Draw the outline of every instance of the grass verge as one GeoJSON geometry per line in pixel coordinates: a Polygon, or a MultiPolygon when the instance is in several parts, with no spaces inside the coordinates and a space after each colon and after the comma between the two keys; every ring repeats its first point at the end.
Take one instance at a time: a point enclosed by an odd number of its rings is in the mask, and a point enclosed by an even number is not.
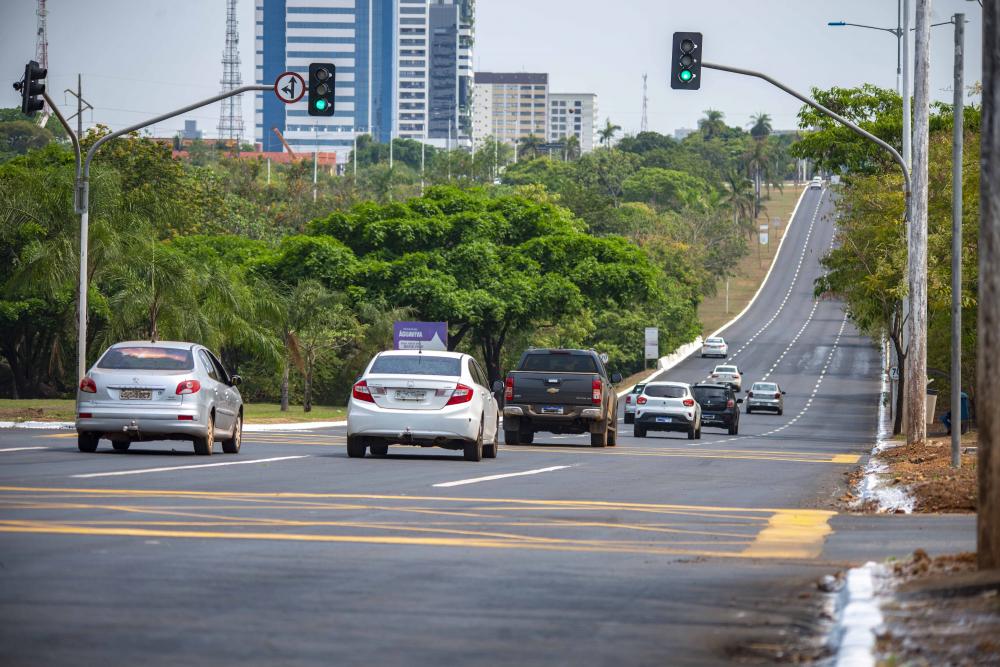
{"type": "MultiPolygon", "coordinates": [[[[75,416],[75,401],[68,399],[25,399],[21,400],[4,399],[0,401],[0,421],[73,421],[75,416]]],[[[296,423],[316,421],[336,421],[346,419],[346,407],[320,406],[313,406],[312,412],[304,413],[301,406],[291,406],[288,412],[281,412],[278,403],[248,403],[244,406],[246,422],[264,424],[283,423],[296,423]]]]}

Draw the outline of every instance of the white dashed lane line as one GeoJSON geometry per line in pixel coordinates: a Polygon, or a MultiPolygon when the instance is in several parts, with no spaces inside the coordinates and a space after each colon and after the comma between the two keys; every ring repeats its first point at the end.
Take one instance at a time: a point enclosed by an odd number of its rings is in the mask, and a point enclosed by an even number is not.
{"type": "Polygon", "coordinates": [[[573,466],[563,465],[512,473],[492,475],[449,482],[434,484],[433,486],[437,488],[446,488],[496,480],[515,477],[535,475],[569,468],[573,466]]]}
{"type": "Polygon", "coordinates": [[[49,447],[41,446],[35,446],[31,447],[20,447],[6,448],[0,449],[0,453],[5,452],[14,452],[34,450],[44,450],[49,449],[49,447]]]}
{"type": "Polygon", "coordinates": [[[236,465],[244,465],[265,463],[283,461],[297,459],[308,458],[308,455],[298,455],[296,456],[274,457],[265,459],[245,460],[206,464],[201,464],[153,468],[82,474],[72,475],[73,478],[90,478],[166,472],[236,465]]]}

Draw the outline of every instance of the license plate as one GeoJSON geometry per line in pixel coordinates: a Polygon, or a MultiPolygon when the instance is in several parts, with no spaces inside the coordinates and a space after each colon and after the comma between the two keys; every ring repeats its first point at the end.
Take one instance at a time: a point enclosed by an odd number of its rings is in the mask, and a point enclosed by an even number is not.
{"type": "Polygon", "coordinates": [[[656,422],[659,423],[670,423],[673,419],[669,417],[656,417],[656,422]]]}
{"type": "Polygon", "coordinates": [[[541,406],[541,414],[563,414],[563,406],[541,406]]]}
{"type": "Polygon", "coordinates": [[[703,414],[703,418],[706,419],[715,419],[716,417],[716,415],[712,414],[703,414]]]}
{"type": "Polygon", "coordinates": [[[122,400],[151,400],[152,391],[148,389],[121,389],[118,397],[122,400]]]}
{"type": "Polygon", "coordinates": [[[423,400],[425,393],[424,391],[410,390],[396,390],[396,398],[400,400],[415,401],[423,400]]]}

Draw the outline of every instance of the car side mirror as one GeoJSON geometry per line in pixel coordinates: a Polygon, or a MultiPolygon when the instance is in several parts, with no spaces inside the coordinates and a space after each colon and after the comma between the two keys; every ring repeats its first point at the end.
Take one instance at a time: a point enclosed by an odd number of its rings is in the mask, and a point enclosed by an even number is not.
{"type": "Polygon", "coordinates": [[[781,392],[782,395],[786,395],[786,392],[784,391],[781,392]]]}
{"type": "Polygon", "coordinates": [[[612,383],[615,384],[621,383],[623,380],[621,373],[617,373],[617,372],[612,374],[611,379],[612,383]]]}
{"type": "Polygon", "coordinates": [[[242,376],[234,374],[230,376],[231,385],[235,387],[241,385],[243,381],[242,376]]]}
{"type": "Polygon", "coordinates": [[[504,391],[505,386],[503,382],[498,380],[493,383],[492,388],[493,392],[500,392],[504,391]]]}
{"type": "Polygon", "coordinates": [[[738,398],[736,402],[739,406],[739,404],[743,404],[744,400],[743,398],[738,398]]]}

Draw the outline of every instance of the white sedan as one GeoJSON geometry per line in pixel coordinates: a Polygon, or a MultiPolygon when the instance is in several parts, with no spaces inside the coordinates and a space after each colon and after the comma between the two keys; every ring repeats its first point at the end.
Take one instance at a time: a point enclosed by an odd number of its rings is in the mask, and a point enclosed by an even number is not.
{"type": "Polygon", "coordinates": [[[728,357],[728,345],[723,337],[708,337],[703,343],[701,351],[701,357],[704,358],[708,356],[719,356],[723,358],[728,357]]]}
{"type": "Polygon", "coordinates": [[[471,355],[452,352],[394,351],[380,352],[374,357],[353,387],[347,415],[347,451],[351,458],[362,458],[369,447],[373,455],[386,455],[389,445],[394,444],[462,450],[466,460],[479,461],[483,458],[496,458],[498,449],[499,411],[496,395],[490,390],[486,373],[471,355]]]}

